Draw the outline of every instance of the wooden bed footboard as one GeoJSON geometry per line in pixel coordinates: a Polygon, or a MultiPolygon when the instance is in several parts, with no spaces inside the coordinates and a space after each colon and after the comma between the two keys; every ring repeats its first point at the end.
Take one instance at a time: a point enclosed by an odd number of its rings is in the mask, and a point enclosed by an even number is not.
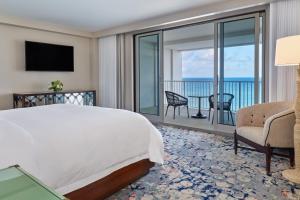
{"type": "Polygon", "coordinates": [[[148,160],[149,159],[144,159],[120,169],[103,178],[84,187],[67,194],[64,196],[71,200],[101,200],[106,198],[110,196],[116,192],[132,183],[142,177],[148,173],[150,168],[154,166],[154,163],[148,160]]]}

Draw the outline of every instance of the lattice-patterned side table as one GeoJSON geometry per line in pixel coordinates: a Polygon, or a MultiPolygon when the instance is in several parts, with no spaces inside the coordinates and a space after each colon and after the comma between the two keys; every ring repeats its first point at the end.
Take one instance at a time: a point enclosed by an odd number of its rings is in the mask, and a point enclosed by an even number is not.
{"type": "Polygon", "coordinates": [[[86,105],[95,106],[96,104],[96,91],[94,90],[81,90],[77,91],[70,91],[52,92],[30,93],[17,93],[13,94],[13,102],[14,108],[26,107],[30,107],[42,105],[48,105],[52,104],[65,103],[81,105],[86,105]]]}

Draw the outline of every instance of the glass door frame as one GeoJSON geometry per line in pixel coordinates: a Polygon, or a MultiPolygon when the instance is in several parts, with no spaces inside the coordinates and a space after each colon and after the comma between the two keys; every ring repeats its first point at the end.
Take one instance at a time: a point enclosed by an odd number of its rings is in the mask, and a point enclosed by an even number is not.
{"type": "MultiPolygon", "coordinates": [[[[265,100],[265,57],[264,59],[265,53],[265,45],[264,40],[266,37],[264,29],[265,29],[265,13],[255,12],[255,13],[243,15],[221,19],[214,21],[215,25],[214,45],[214,68],[215,72],[214,83],[214,98],[218,100],[217,96],[219,88],[219,67],[223,66],[223,68],[225,63],[221,64],[224,53],[221,52],[220,42],[221,38],[221,31],[219,27],[224,23],[252,18],[256,19],[255,20],[255,50],[254,79],[254,104],[259,103],[259,58],[260,60],[259,53],[260,53],[259,49],[260,27],[261,23],[260,20],[260,16],[264,17],[263,18],[262,23],[263,23],[262,38],[263,43],[262,54],[263,52],[262,61],[262,89],[261,93],[262,97],[262,102],[266,101],[265,100]]],[[[214,116],[218,116],[214,118],[213,125],[216,127],[220,128],[228,127],[228,125],[220,124],[218,122],[218,117],[219,119],[217,108],[217,104],[214,104],[214,116]]]]}
{"type": "Polygon", "coordinates": [[[159,122],[163,122],[164,118],[163,95],[163,83],[164,78],[163,69],[163,50],[162,52],[163,46],[163,32],[164,31],[160,30],[159,31],[155,31],[146,33],[137,34],[133,36],[134,38],[134,92],[135,96],[134,99],[135,103],[134,104],[134,111],[139,113],[141,114],[150,120],[150,121],[158,123],[159,122]],[[139,45],[139,38],[146,37],[146,36],[150,36],[153,35],[158,35],[158,64],[157,79],[158,77],[157,84],[158,90],[156,91],[158,96],[158,115],[155,115],[143,113],[140,112],[140,68],[139,70],[140,63],[139,50],[140,52],[139,45]]]}

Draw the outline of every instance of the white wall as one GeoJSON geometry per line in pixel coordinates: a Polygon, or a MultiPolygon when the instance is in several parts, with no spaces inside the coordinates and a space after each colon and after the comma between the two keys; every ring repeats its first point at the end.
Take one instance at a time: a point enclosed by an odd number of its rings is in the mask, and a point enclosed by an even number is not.
{"type": "Polygon", "coordinates": [[[173,50],[173,80],[180,81],[182,80],[182,56],[181,51],[173,50]]]}
{"type": "Polygon", "coordinates": [[[171,80],[171,70],[172,72],[171,67],[171,49],[165,48],[164,49],[164,80],[171,80]]]}
{"type": "Polygon", "coordinates": [[[166,48],[164,50],[164,80],[174,80],[181,81],[182,79],[182,56],[181,51],[174,50],[166,48]]]}
{"type": "Polygon", "coordinates": [[[91,63],[93,59],[91,55],[92,45],[92,39],[81,37],[45,31],[19,27],[15,26],[0,24],[0,109],[7,109],[12,108],[12,93],[21,92],[32,92],[47,91],[50,81],[58,79],[64,83],[64,89],[94,89],[95,81],[92,79],[98,78],[93,75],[96,65],[91,63]],[[74,46],[74,66],[75,72],[25,72],[25,50],[24,41],[26,40],[74,46]]]}

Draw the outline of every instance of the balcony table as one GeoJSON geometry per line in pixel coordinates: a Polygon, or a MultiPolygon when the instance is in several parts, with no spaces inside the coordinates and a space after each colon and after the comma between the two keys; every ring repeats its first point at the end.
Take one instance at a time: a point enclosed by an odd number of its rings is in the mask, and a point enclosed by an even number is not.
{"type": "Polygon", "coordinates": [[[191,117],[194,118],[201,119],[205,119],[208,117],[204,115],[201,113],[201,99],[203,98],[207,98],[210,96],[201,96],[191,95],[193,96],[189,96],[187,97],[194,98],[198,98],[198,113],[195,115],[191,117]]]}

